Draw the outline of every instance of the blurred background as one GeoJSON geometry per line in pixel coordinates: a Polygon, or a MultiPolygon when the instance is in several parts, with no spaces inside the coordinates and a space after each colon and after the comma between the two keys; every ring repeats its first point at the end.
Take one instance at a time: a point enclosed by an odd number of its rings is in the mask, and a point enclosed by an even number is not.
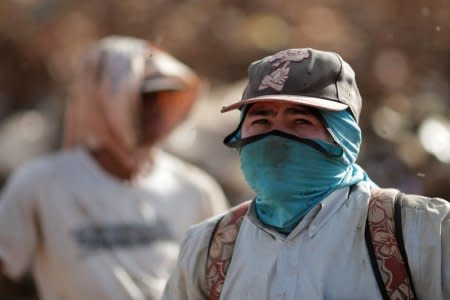
{"type": "MultiPolygon", "coordinates": [[[[240,172],[236,153],[222,145],[222,138],[236,127],[239,113],[219,114],[220,107],[240,99],[249,63],[283,48],[294,47],[309,47],[336,51],[353,66],[364,102],[360,125],[363,132],[363,142],[359,162],[375,182],[384,187],[396,187],[410,193],[418,193],[450,199],[450,5],[448,0],[390,0],[368,1],[317,0],[313,1],[283,0],[240,1],[236,0],[181,1],[169,0],[0,0],[0,188],[10,173],[21,164],[59,147],[64,107],[68,88],[79,55],[95,40],[108,35],[129,35],[150,40],[196,70],[205,80],[202,96],[193,111],[190,119],[173,133],[163,147],[204,168],[220,182],[232,205],[251,197],[240,172]]],[[[32,283],[16,287],[24,294],[32,294],[32,283]]]]}

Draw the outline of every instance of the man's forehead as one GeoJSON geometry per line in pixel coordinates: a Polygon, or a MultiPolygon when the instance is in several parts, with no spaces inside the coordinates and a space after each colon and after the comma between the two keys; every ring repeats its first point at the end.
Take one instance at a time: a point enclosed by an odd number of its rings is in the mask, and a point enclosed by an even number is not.
{"type": "Polygon", "coordinates": [[[260,111],[273,111],[275,112],[282,109],[291,109],[294,111],[302,112],[307,113],[312,113],[313,109],[310,107],[303,105],[295,103],[286,102],[265,101],[261,102],[255,103],[249,108],[248,113],[260,111]]]}

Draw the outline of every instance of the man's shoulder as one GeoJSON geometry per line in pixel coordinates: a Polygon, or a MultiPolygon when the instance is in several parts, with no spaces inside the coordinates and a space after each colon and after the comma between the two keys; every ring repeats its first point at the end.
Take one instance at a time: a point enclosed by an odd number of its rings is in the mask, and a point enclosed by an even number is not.
{"type": "Polygon", "coordinates": [[[18,203],[34,203],[33,199],[39,199],[39,195],[46,194],[51,187],[64,187],[62,180],[69,178],[63,174],[70,174],[73,170],[74,163],[68,163],[72,158],[68,159],[74,155],[66,151],[59,151],[57,152],[49,153],[24,163],[15,170],[9,177],[1,192],[1,197],[5,202],[18,203]]]}
{"type": "Polygon", "coordinates": [[[44,155],[24,163],[15,170],[12,175],[12,180],[20,182],[28,183],[36,181],[44,180],[50,176],[58,172],[58,170],[63,170],[70,171],[64,168],[74,164],[70,162],[72,161],[75,153],[71,150],[64,150],[50,153],[44,155]]]}
{"type": "MultiPolygon", "coordinates": [[[[237,229],[238,232],[240,221],[237,220],[246,215],[249,208],[249,202],[246,202],[239,205],[237,205],[220,214],[218,214],[207,219],[200,223],[195,225],[190,228],[187,234],[190,243],[194,244],[198,247],[207,249],[212,241],[214,232],[218,230],[222,231],[220,235],[226,235],[228,239],[233,235],[227,234],[237,229]],[[238,225],[236,226],[231,226],[229,225],[238,225]]],[[[214,236],[214,241],[216,238],[214,236]]]]}
{"type": "Polygon", "coordinates": [[[428,212],[433,213],[444,214],[448,214],[450,211],[450,203],[446,200],[442,198],[437,197],[433,197],[422,195],[405,193],[399,190],[391,188],[379,188],[376,193],[382,193],[389,197],[396,198],[402,201],[399,201],[400,207],[402,211],[418,213],[428,212]]]}
{"type": "Polygon", "coordinates": [[[158,150],[157,156],[156,158],[163,167],[171,168],[174,172],[191,172],[197,176],[203,176],[210,177],[206,172],[193,164],[182,159],[182,158],[161,150],[158,150]]]}
{"type": "Polygon", "coordinates": [[[446,200],[442,198],[436,197],[430,197],[422,195],[412,194],[408,194],[402,193],[402,198],[401,205],[402,209],[423,210],[434,210],[448,212],[450,211],[450,203],[446,200]]]}
{"type": "Polygon", "coordinates": [[[182,243],[184,245],[181,247],[185,248],[198,249],[196,251],[204,251],[208,249],[213,233],[218,223],[229,211],[224,212],[213,216],[201,222],[190,227],[187,232],[182,243]]]}
{"type": "Polygon", "coordinates": [[[229,211],[225,211],[225,212],[213,216],[199,223],[194,225],[188,230],[187,235],[191,237],[189,238],[194,238],[197,240],[207,240],[208,244],[212,234],[218,223],[228,212],[229,211]]]}
{"type": "Polygon", "coordinates": [[[219,186],[216,180],[209,174],[204,170],[180,158],[168,153],[158,149],[157,158],[158,162],[162,168],[166,168],[170,170],[174,175],[191,184],[197,186],[205,188],[209,187],[217,189],[219,186]]]}
{"type": "Polygon", "coordinates": [[[209,250],[212,234],[215,229],[217,224],[225,213],[211,217],[189,228],[183,239],[181,243],[179,260],[182,265],[191,266],[187,268],[193,268],[193,265],[206,265],[206,260],[207,254],[209,250]]]}

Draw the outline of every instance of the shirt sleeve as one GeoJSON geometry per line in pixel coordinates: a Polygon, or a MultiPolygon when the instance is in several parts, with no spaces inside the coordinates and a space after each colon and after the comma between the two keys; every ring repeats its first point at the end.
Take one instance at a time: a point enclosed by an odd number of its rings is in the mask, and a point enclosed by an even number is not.
{"type": "Polygon", "coordinates": [[[404,242],[413,281],[418,299],[450,299],[450,205],[445,199],[419,197],[418,202],[413,202],[402,208],[404,242]]]}
{"type": "Polygon", "coordinates": [[[29,173],[29,169],[20,169],[9,179],[0,195],[0,265],[4,274],[12,279],[19,279],[29,268],[30,262],[35,251],[36,241],[36,221],[33,206],[34,205],[31,181],[33,175],[29,173]]]}
{"type": "Polygon", "coordinates": [[[450,207],[442,223],[442,237],[441,241],[443,257],[442,269],[443,277],[442,281],[443,299],[450,299],[450,207]]]}
{"type": "Polygon", "coordinates": [[[162,300],[207,300],[206,275],[206,260],[210,236],[214,228],[217,221],[210,219],[190,229],[185,236],[181,244],[178,260],[177,264],[168,281],[165,288],[162,300]]]}

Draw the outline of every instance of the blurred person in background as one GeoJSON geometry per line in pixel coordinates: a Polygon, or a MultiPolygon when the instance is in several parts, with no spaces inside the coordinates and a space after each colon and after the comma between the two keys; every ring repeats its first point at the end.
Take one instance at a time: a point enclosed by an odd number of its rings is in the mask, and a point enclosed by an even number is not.
{"type": "Polygon", "coordinates": [[[307,49],[288,49],[254,62],[249,68],[248,83],[240,101],[222,109],[223,113],[237,108],[241,110],[241,119],[235,131],[224,139],[225,145],[237,149],[246,181],[256,194],[255,199],[232,208],[229,212],[206,221],[189,230],[181,246],[177,267],[167,283],[163,300],[238,299],[450,299],[450,204],[443,199],[404,194],[394,189],[382,189],[372,182],[364,170],[356,163],[361,141],[361,131],[358,124],[362,101],[352,68],[336,53],[307,49]]]}
{"type": "Polygon", "coordinates": [[[176,261],[179,240],[190,226],[226,209],[227,203],[222,190],[209,175],[161,150],[158,145],[170,132],[186,118],[198,95],[200,81],[193,71],[170,55],[143,40],[127,37],[108,37],[93,45],[82,58],[72,86],[66,114],[63,150],[26,164],[13,174],[2,191],[0,202],[0,265],[3,276],[17,280],[31,268],[41,299],[159,299],[168,276],[176,261]]]}

